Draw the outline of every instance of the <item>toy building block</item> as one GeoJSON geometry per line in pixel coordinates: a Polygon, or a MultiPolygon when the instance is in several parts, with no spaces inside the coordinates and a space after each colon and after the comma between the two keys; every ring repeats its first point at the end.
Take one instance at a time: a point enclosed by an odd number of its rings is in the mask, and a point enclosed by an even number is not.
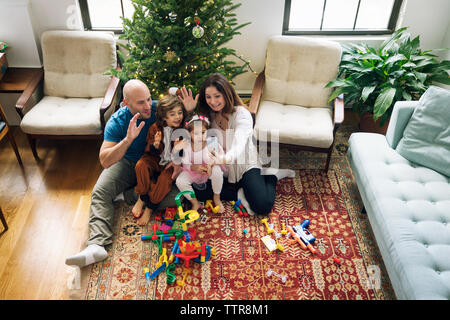
{"type": "Polygon", "coordinates": [[[283,283],[285,283],[287,279],[287,276],[279,274],[278,273],[273,271],[272,269],[268,269],[267,273],[267,277],[268,276],[274,275],[280,278],[283,283]]]}
{"type": "Polygon", "coordinates": [[[190,273],[191,269],[187,268],[185,268],[185,270],[182,280],[178,280],[177,283],[178,286],[184,287],[185,283],[185,280],[188,274],[190,273]]]}
{"type": "Polygon", "coordinates": [[[281,250],[279,251],[284,252],[284,248],[281,244],[278,239],[275,239],[276,243],[276,249],[281,250]]]}
{"type": "Polygon", "coordinates": [[[267,220],[267,218],[264,218],[259,221],[264,224],[266,227],[267,233],[270,234],[274,232],[274,229],[269,226],[267,220]]]}
{"type": "Polygon", "coordinates": [[[213,205],[211,200],[207,200],[205,204],[204,209],[207,210],[208,213],[212,213],[210,212],[217,214],[219,211],[220,210],[220,206],[213,207],[213,205]]]}
{"type": "Polygon", "coordinates": [[[167,255],[166,252],[166,248],[164,248],[163,251],[162,255],[160,256],[159,261],[156,265],[156,269],[157,268],[150,276],[150,279],[153,279],[158,276],[161,272],[165,270],[168,265],[167,255]]]}
{"type": "Polygon", "coordinates": [[[166,281],[168,285],[173,284],[176,280],[176,276],[173,271],[174,271],[175,267],[175,264],[169,264],[169,265],[166,269],[166,276],[167,274],[166,281]]]}
{"type": "Polygon", "coordinates": [[[280,232],[282,235],[286,235],[288,232],[285,227],[285,223],[282,223],[282,228],[280,232]]]}
{"type": "Polygon", "coordinates": [[[144,268],[144,272],[147,284],[150,285],[151,278],[150,277],[150,273],[148,268],[144,268]]]}
{"type": "Polygon", "coordinates": [[[249,215],[247,211],[243,205],[240,199],[239,199],[235,202],[236,201],[231,201],[233,207],[237,213],[241,216],[243,216],[248,217],[249,215]]]}
{"type": "Polygon", "coordinates": [[[167,207],[164,214],[164,218],[165,222],[168,226],[172,226],[175,219],[176,213],[176,208],[173,208],[167,207]]]}

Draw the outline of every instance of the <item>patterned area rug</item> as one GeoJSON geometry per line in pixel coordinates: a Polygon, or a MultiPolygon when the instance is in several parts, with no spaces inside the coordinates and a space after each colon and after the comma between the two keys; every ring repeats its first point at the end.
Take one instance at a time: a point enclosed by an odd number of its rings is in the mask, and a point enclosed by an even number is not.
{"type": "MultiPolygon", "coordinates": [[[[282,179],[277,185],[277,194],[274,208],[268,219],[277,233],[281,231],[282,223],[295,226],[306,219],[310,220],[309,230],[316,238],[314,246],[317,251],[314,255],[283,236],[279,239],[285,252],[275,251],[269,253],[261,238],[267,235],[266,227],[255,217],[242,217],[236,214],[231,204],[226,203],[226,212],[221,215],[209,214],[207,224],[198,220],[188,226],[196,228],[198,240],[216,249],[217,254],[205,263],[191,262],[191,272],[186,276],[184,288],[176,284],[168,285],[163,272],[148,285],[144,276],[144,267],[154,271],[159,257],[157,245],[149,241],[140,241],[141,234],[151,234],[152,219],[147,227],[138,227],[131,215],[131,207],[122,202],[118,207],[114,226],[115,242],[106,248],[110,256],[104,261],[93,265],[89,268],[87,284],[84,290],[84,299],[190,300],[231,299],[235,300],[250,299],[291,299],[295,300],[310,299],[332,299],[353,300],[396,299],[393,292],[366,216],[360,213],[361,201],[345,155],[347,148],[347,141],[352,128],[340,127],[330,168],[327,174],[321,170],[325,162],[324,156],[308,152],[298,151],[294,148],[281,148],[280,153],[280,167],[296,169],[297,176],[293,179],[282,179]],[[340,265],[334,261],[333,257],[339,257],[340,265]]],[[[182,279],[184,268],[182,264],[178,264],[174,272],[178,279],[182,279]]],[[[173,241],[164,245],[170,253],[173,241]]]]}

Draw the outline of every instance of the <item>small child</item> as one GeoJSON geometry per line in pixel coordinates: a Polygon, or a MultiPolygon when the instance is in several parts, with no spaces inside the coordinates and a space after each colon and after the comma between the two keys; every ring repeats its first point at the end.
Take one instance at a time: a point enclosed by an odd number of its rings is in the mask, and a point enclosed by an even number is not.
{"type": "Polygon", "coordinates": [[[152,212],[157,209],[159,204],[171,190],[173,181],[176,176],[181,170],[180,166],[175,165],[172,161],[172,147],[180,142],[174,141],[172,144],[171,137],[173,130],[179,128],[183,125],[186,113],[183,105],[175,95],[166,95],[158,101],[156,113],[157,120],[154,124],[150,126],[147,136],[147,143],[144,154],[137,163],[135,167],[137,182],[135,190],[139,197],[132,210],[132,214],[136,218],[139,225],[146,225],[149,221],[152,212]],[[156,183],[152,181],[151,178],[159,173],[156,183]]]}
{"type": "MultiPolygon", "coordinates": [[[[189,132],[191,140],[190,142],[186,139],[179,143],[174,149],[175,153],[183,148],[183,155],[181,159],[182,167],[182,171],[176,180],[176,184],[180,191],[184,191],[188,190],[193,191],[192,184],[194,183],[200,185],[207,182],[210,178],[212,186],[214,206],[219,206],[219,213],[223,213],[225,210],[220,198],[220,194],[223,186],[223,174],[226,170],[225,165],[215,165],[210,156],[210,151],[207,145],[207,132],[210,124],[208,118],[201,115],[195,115],[184,125],[189,132]],[[191,164],[198,164],[207,168],[206,172],[200,173],[191,169],[191,164]]],[[[188,194],[186,197],[192,204],[192,210],[198,210],[200,206],[199,201],[195,198],[192,199],[188,194]]],[[[224,153],[219,143],[216,144],[219,152],[224,153]]]]}

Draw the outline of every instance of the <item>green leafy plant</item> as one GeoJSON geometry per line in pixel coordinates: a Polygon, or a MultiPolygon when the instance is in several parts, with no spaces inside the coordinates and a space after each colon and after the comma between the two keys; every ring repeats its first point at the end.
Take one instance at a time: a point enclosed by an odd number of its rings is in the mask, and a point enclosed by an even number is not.
{"type": "Polygon", "coordinates": [[[411,40],[410,34],[406,31],[407,26],[396,31],[377,48],[372,47],[366,44],[352,44],[348,46],[342,45],[343,51],[339,68],[337,79],[330,81],[325,87],[335,87],[329,101],[344,93],[344,103],[351,105],[353,110],[361,115],[366,112],[373,113],[374,122],[380,118],[380,127],[390,118],[395,101],[406,100],[418,100],[425,90],[434,82],[450,84],[449,76],[450,60],[438,61],[437,56],[430,52],[434,50],[421,51],[419,36],[411,40]]]}

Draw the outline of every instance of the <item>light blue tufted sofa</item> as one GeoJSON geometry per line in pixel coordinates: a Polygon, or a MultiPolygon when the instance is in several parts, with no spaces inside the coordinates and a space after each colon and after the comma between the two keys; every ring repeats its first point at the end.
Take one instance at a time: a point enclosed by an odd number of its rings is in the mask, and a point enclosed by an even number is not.
{"type": "Polygon", "coordinates": [[[398,299],[450,299],[450,178],[433,170],[411,162],[402,157],[395,149],[403,135],[404,130],[418,102],[414,101],[402,101],[395,104],[386,136],[372,133],[353,133],[349,140],[349,149],[347,155],[373,231],[394,290],[398,299]]]}

